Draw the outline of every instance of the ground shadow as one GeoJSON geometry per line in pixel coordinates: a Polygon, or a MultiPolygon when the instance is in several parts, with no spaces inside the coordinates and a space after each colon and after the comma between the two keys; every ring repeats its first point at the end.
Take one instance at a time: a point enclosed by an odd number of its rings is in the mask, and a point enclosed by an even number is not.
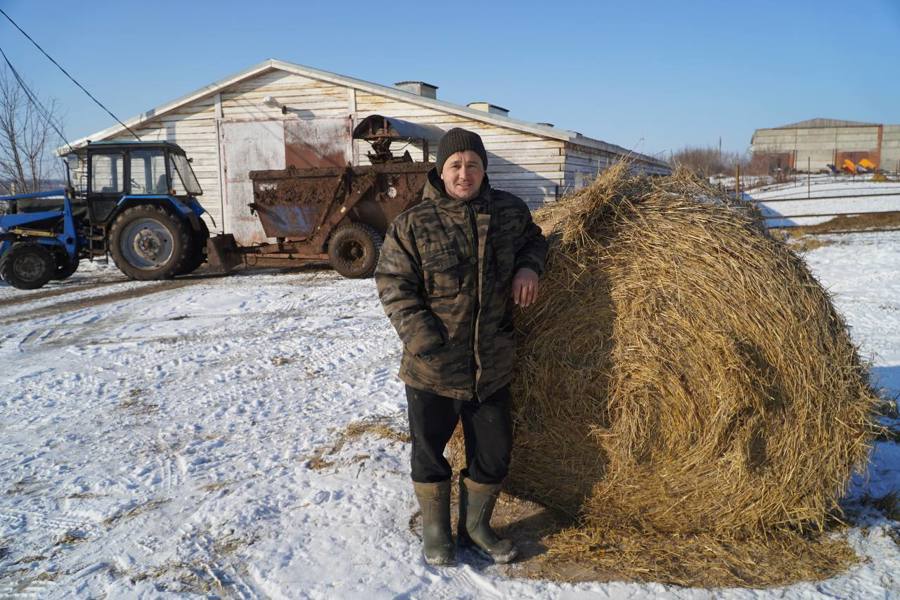
{"type": "MultiPolygon", "coordinates": [[[[533,559],[540,557],[547,551],[546,539],[575,523],[562,513],[535,503],[503,493],[498,500],[491,521],[494,530],[502,537],[511,539],[519,549],[519,555],[515,562],[502,568],[511,570],[509,574],[525,575],[524,571],[537,572],[538,568],[533,559]]],[[[458,550],[458,561],[480,571],[495,563],[473,549],[461,547],[458,550]]],[[[414,535],[421,538],[421,513],[417,511],[410,517],[409,526],[414,535]]],[[[455,489],[452,498],[451,521],[452,531],[457,532],[457,516],[458,496],[455,489]]]]}
{"type": "Polygon", "coordinates": [[[872,384],[884,401],[878,409],[877,421],[882,428],[876,437],[863,472],[854,474],[848,492],[840,504],[848,520],[860,526],[889,525],[900,537],[900,450],[900,415],[897,410],[900,397],[900,365],[871,368],[872,384]]]}
{"type": "Polygon", "coordinates": [[[893,366],[875,367],[871,368],[871,380],[874,387],[880,392],[881,396],[891,400],[900,397],[900,365],[893,366]]]}

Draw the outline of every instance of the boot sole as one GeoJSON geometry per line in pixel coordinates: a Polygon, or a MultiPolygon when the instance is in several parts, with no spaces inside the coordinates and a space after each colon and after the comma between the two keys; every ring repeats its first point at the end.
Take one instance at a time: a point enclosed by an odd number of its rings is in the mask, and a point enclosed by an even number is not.
{"type": "Polygon", "coordinates": [[[437,557],[429,557],[423,553],[423,558],[428,565],[435,566],[453,566],[457,563],[455,546],[453,546],[445,557],[435,556],[437,557]]]}
{"type": "Polygon", "coordinates": [[[479,555],[492,561],[497,564],[508,564],[517,558],[519,554],[517,547],[507,554],[497,555],[491,553],[470,540],[467,542],[460,542],[459,545],[464,548],[472,550],[479,555]]]}

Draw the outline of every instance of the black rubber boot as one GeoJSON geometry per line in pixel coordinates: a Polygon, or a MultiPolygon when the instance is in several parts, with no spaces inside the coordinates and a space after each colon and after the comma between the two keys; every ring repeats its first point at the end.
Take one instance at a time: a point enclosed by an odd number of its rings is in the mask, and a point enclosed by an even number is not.
{"type": "Polygon", "coordinates": [[[429,565],[444,566],[455,564],[455,548],[451,535],[450,510],[450,480],[436,483],[422,483],[414,482],[414,490],[421,509],[422,521],[423,549],[425,560],[429,565]]]}
{"type": "Polygon", "coordinates": [[[511,540],[499,538],[490,527],[490,521],[495,504],[501,488],[501,484],[481,484],[461,475],[460,486],[458,537],[459,544],[473,547],[498,563],[503,564],[511,562],[518,554],[518,550],[511,540]]]}

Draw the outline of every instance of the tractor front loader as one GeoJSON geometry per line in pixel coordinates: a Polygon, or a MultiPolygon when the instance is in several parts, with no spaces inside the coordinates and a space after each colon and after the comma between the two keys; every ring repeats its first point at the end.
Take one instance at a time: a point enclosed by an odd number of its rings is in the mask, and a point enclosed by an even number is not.
{"type": "Polygon", "coordinates": [[[15,203],[39,199],[62,199],[64,209],[8,214],[0,216],[0,278],[19,289],[37,289],[54,279],[64,279],[75,273],[79,260],[79,248],[84,245],[84,240],[80,240],[73,216],[72,201],[67,190],[59,189],[45,192],[0,197],[0,202],[15,203]]]}

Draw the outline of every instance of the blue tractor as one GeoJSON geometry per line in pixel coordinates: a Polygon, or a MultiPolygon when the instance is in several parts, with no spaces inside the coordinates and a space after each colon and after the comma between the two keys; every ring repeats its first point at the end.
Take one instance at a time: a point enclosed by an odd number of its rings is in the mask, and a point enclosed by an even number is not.
{"type": "Polygon", "coordinates": [[[52,191],[0,197],[0,202],[9,203],[8,214],[0,215],[0,278],[19,289],[37,289],[53,279],[64,279],[74,273],[80,260],[111,255],[117,266],[128,277],[139,280],[166,279],[191,272],[204,262],[209,231],[201,217],[205,211],[196,199],[202,192],[185,152],[175,144],[160,141],[148,142],[93,142],[66,157],[68,187],[52,191]]]}

